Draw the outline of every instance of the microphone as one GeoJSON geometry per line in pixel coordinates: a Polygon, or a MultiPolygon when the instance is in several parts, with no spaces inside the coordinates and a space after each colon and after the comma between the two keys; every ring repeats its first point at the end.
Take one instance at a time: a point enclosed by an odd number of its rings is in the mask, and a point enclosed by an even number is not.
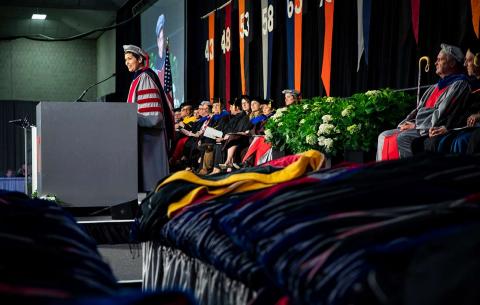
{"type": "Polygon", "coordinates": [[[97,82],[90,86],[85,89],[82,93],[75,101],[76,102],[81,102],[82,100],[82,99],[88,91],[90,89],[106,81],[115,76],[116,76],[116,73],[113,73],[113,74],[102,80],[98,82],[97,82]]]}
{"type": "Polygon", "coordinates": [[[12,124],[17,125],[24,128],[29,127],[30,124],[29,123],[26,117],[25,118],[17,119],[8,121],[8,123],[12,124]]]}

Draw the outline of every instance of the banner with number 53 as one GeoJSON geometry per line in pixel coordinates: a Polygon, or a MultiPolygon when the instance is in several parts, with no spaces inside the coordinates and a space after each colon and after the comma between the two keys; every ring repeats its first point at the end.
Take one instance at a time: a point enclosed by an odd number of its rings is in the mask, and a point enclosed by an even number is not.
{"type": "Polygon", "coordinates": [[[238,0],[239,18],[239,37],[240,59],[240,66],[241,88],[242,94],[249,94],[250,73],[249,46],[253,36],[252,30],[253,20],[251,20],[252,13],[251,8],[251,0],[238,0]]]}

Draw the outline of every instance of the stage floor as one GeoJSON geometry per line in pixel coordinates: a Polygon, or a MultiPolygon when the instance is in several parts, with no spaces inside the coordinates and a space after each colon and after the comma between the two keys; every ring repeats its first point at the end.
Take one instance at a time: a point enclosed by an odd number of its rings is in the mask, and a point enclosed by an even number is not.
{"type": "MultiPolygon", "coordinates": [[[[96,216],[76,216],[77,223],[82,226],[97,243],[98,250],[106,263],[111,267],[113,273],[121,285],[125,285],[131,288],[140,288],[142,284],[142,270],[141,245],[131,241],[130,231],[135,219],[112,219],[112,215],[98,215],[96,216]]],[[[139,195],[139,202],[146,197],[145,193],[139,195]]]]}

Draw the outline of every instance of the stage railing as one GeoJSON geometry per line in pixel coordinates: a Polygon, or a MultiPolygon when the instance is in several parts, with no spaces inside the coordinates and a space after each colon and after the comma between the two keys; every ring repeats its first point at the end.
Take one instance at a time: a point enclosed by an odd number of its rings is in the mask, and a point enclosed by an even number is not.
{"type": "Polygon", "coordinates": [[[397,89],[392,90],[396,92],[405,91],[411,91],[419,89],[417,88],[424,89],[429,88],[429,87],[433,85],[433,84],[431,85],[425,85],[418,87],[412,87],[397,89]]]}

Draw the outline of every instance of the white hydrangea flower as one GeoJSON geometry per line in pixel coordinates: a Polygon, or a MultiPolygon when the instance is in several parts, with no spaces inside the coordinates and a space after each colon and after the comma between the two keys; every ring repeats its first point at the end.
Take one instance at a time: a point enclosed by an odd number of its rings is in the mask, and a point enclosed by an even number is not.
{"type": "Polygon", "coordinates": [[[311,134],[306,136],[306,143],[310,145],[315,145],[317,142],[317,137],[315,135],[311,134]]]}
{"type": "Polygon", "coordinates": [[[335,126],[331,124],[324,123],[320,125],[318,129],[318,133],[316,134],[320,135],[325,134],[329,134],[334,130],[335,126]]]}
{"type": "Polygon", "coordinates": [[[57,199],[56,195],[49,194],[45,195],[44,195],[38,198],[45,200],[56,202],[57,200],[57,199]]]}
{"type": "Polygon", "coordinates": [[[365,94],[365,95],[370,96],[374,96],[380,93],[380,91],[378,90],[369,90],[371,91],[367,91],[365,94]]]}
{"type": "Polygon", "coordinates": [[[326,152],[330,152],[332,150],[333,146],[333,139],[329,138],[325,138],[323,144],[324,142],[324,146],[326,150],[326,152]]]}
{"type": "Polygon", "coordinates": [[[309,106],[310,105],[306,104],[304,106],[303,104],[303,109],[306,110],[308,110],[309,106]]]}
{"type": "Polygon", "coordinates": [[[266,129],[264,130],[265,136],[265,138],[267,141],[273,138],[273,137],[272,133],[270,129],[266,129]]]}
{"type": "Polygon", "coordinates": [[[356,124],[352,124],[354,125],[351,125],[347,127],[347,131],[351,134],[357,133],[360,130],[360,126],[356,124]]]}
{"type": "Polygon", "coordinates": [[[284,114],[282,113],[288,109],[285,107],[277,109],[275,113],[272,117],[273,120],[276,121],[284,114]]]}
{"type": "Polygon", "coordinates": [[[319,138],[318,136],[318,145],[320,146],[324,146],[325,140],[326,138],[324,136],[320,136],[319,138]]]}
{"type": "Polygon", "coordinates": [[[332,151],[334,142],[332,138],[328,138],[321,136],[318,139],[318,145],[325,148],[325,151],[328,152],[332,151]]]}
{"type": "Polygon", "coordinates": [[[332,97],[328,97],[325,101],[328,103],[330,103],[334,102],[334,98],[332,97]]]}
{"type": "Polygon", "coordinates": [[[323,123],[328,123],[332,121],[333,119],[334,118],[330,115],[323,115],[322,117],[323,123]]]}
{"type": "Polygon", "coordinates": [[[343,117],[348,116],[351,114],[354,108],[354,106],[352,105],[347,106],[345,109],[342,110],[341,114],[343,117]]]}
{"type": "Polygon", "coordinates": [[[281,107],[283,108],[279,108],[277,111],[277,113],[282,113],[286,111],[287,109],[287,107],[281,107]]]}

